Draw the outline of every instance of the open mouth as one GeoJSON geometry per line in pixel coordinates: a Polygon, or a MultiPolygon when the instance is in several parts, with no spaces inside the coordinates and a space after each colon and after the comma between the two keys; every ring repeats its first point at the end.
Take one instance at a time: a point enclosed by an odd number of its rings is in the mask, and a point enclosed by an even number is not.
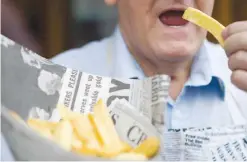
{"type": "Polygon", "coordinates": [[[160,21],[165,25],[172,27],[181,27],[187,24],[188,22],[188,21],[183,19],[182,17],[184,13],[185,10],[170,10],[163,12],[159,17],[160,21]]]}

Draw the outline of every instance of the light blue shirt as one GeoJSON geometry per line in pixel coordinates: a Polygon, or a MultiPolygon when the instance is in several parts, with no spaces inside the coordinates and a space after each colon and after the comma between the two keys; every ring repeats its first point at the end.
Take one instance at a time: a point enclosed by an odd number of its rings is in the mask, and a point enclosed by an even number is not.
{"type": "MultiPolygon", "coordinates": [[[[169,128],[181,128],[194,127],[215,126],[219,126],[235,124],[242,124],[246,123],[247,111],[247,93],[240,90],[231,84],[230,76],[232,72],[228,69],[227,58],[223,49],[218,45],[213,44],[205,40],[203,44],[194,59],[190,76],[183,89],[176,101],[175,101],[170,98],[168,104],[168,113],[165,119],[169,128]]],[[[110,37],[97,42],[90,43],[83,47],[67,51],[53,58],[52,61],[70,68],[76,69],[90,73],[100,75],[121,78],[128,78],[137,77],[142,80],[145,76],[142,70],[128,50],[122,37],[120,30],[117,28],[113,35],[110,37]]]]}

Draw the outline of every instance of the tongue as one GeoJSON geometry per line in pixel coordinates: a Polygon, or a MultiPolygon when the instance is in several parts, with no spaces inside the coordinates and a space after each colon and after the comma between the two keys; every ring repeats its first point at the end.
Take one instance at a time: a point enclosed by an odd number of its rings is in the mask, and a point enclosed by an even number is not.
{"type": "Polygon", "coordinates": [[[170,11],[172,12],[167,12],[161,15],[160,18],[161,22],[166,25],[171,26],[182,26],[188,23],[188,21],[183,19],[182,16],[183,13],[182,12],[170,11]]]}

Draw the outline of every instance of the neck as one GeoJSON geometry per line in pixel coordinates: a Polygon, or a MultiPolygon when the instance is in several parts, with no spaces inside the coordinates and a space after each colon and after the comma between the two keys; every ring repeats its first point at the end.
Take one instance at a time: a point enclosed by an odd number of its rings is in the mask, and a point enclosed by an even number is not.
{"type": "Polygon", "coordinates": [[[188,79],[190,75],[190,71],[193,59],[187,60],[183,62],[181,61],[177,62],[173,62],[165,61],[163,60],[157,63],[157,61],[155,64],[146,59],[139,58],[134,55],[134,56],[141,67],[146,76],[151,77],[149,76],[159,75],[166,74],[164,75],[169,75],[171,78],[171,84],[169,90],[170,97],[175,100],[179,95],[188,79]]]}
{"type": "Polygon", "coordinates": [[[151,77],[149,76],[160,75],[165,74],[170,76],[171,78],[171,84],[169,90],[169,94],[175,101],[177,97],[178,97],[190,75],[190,71],[193,60],[193,58],[188,59],[185,61],[175,61],[161,60],[161,61],[156,59],[154,63],[149,59],[145,57],[141,57],[145,55],[135,55],[140,52],[133,52],[135,51],[130,48],[131,47],[128,43],[128,41],[126,41],[124,32],[120,29],[123,37],[130,52],[136,60],[142,69],[146,76],[151,77]]]}

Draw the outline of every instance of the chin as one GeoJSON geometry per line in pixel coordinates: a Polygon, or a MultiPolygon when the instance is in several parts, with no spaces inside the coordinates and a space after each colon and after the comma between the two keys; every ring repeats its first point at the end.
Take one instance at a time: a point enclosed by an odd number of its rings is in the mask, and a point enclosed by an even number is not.
{"type": "Polygon", "coordinates": [[[156,56],[156,57],[161,60],[172,61],[180,61],[191,60],[196,54],[196,53],[200,47],[200,45],[192,43],[184,42],[172,42],[168,43],[163,43],[163,45],[158,47],[160,49],[155,50],[156,56]]]}

